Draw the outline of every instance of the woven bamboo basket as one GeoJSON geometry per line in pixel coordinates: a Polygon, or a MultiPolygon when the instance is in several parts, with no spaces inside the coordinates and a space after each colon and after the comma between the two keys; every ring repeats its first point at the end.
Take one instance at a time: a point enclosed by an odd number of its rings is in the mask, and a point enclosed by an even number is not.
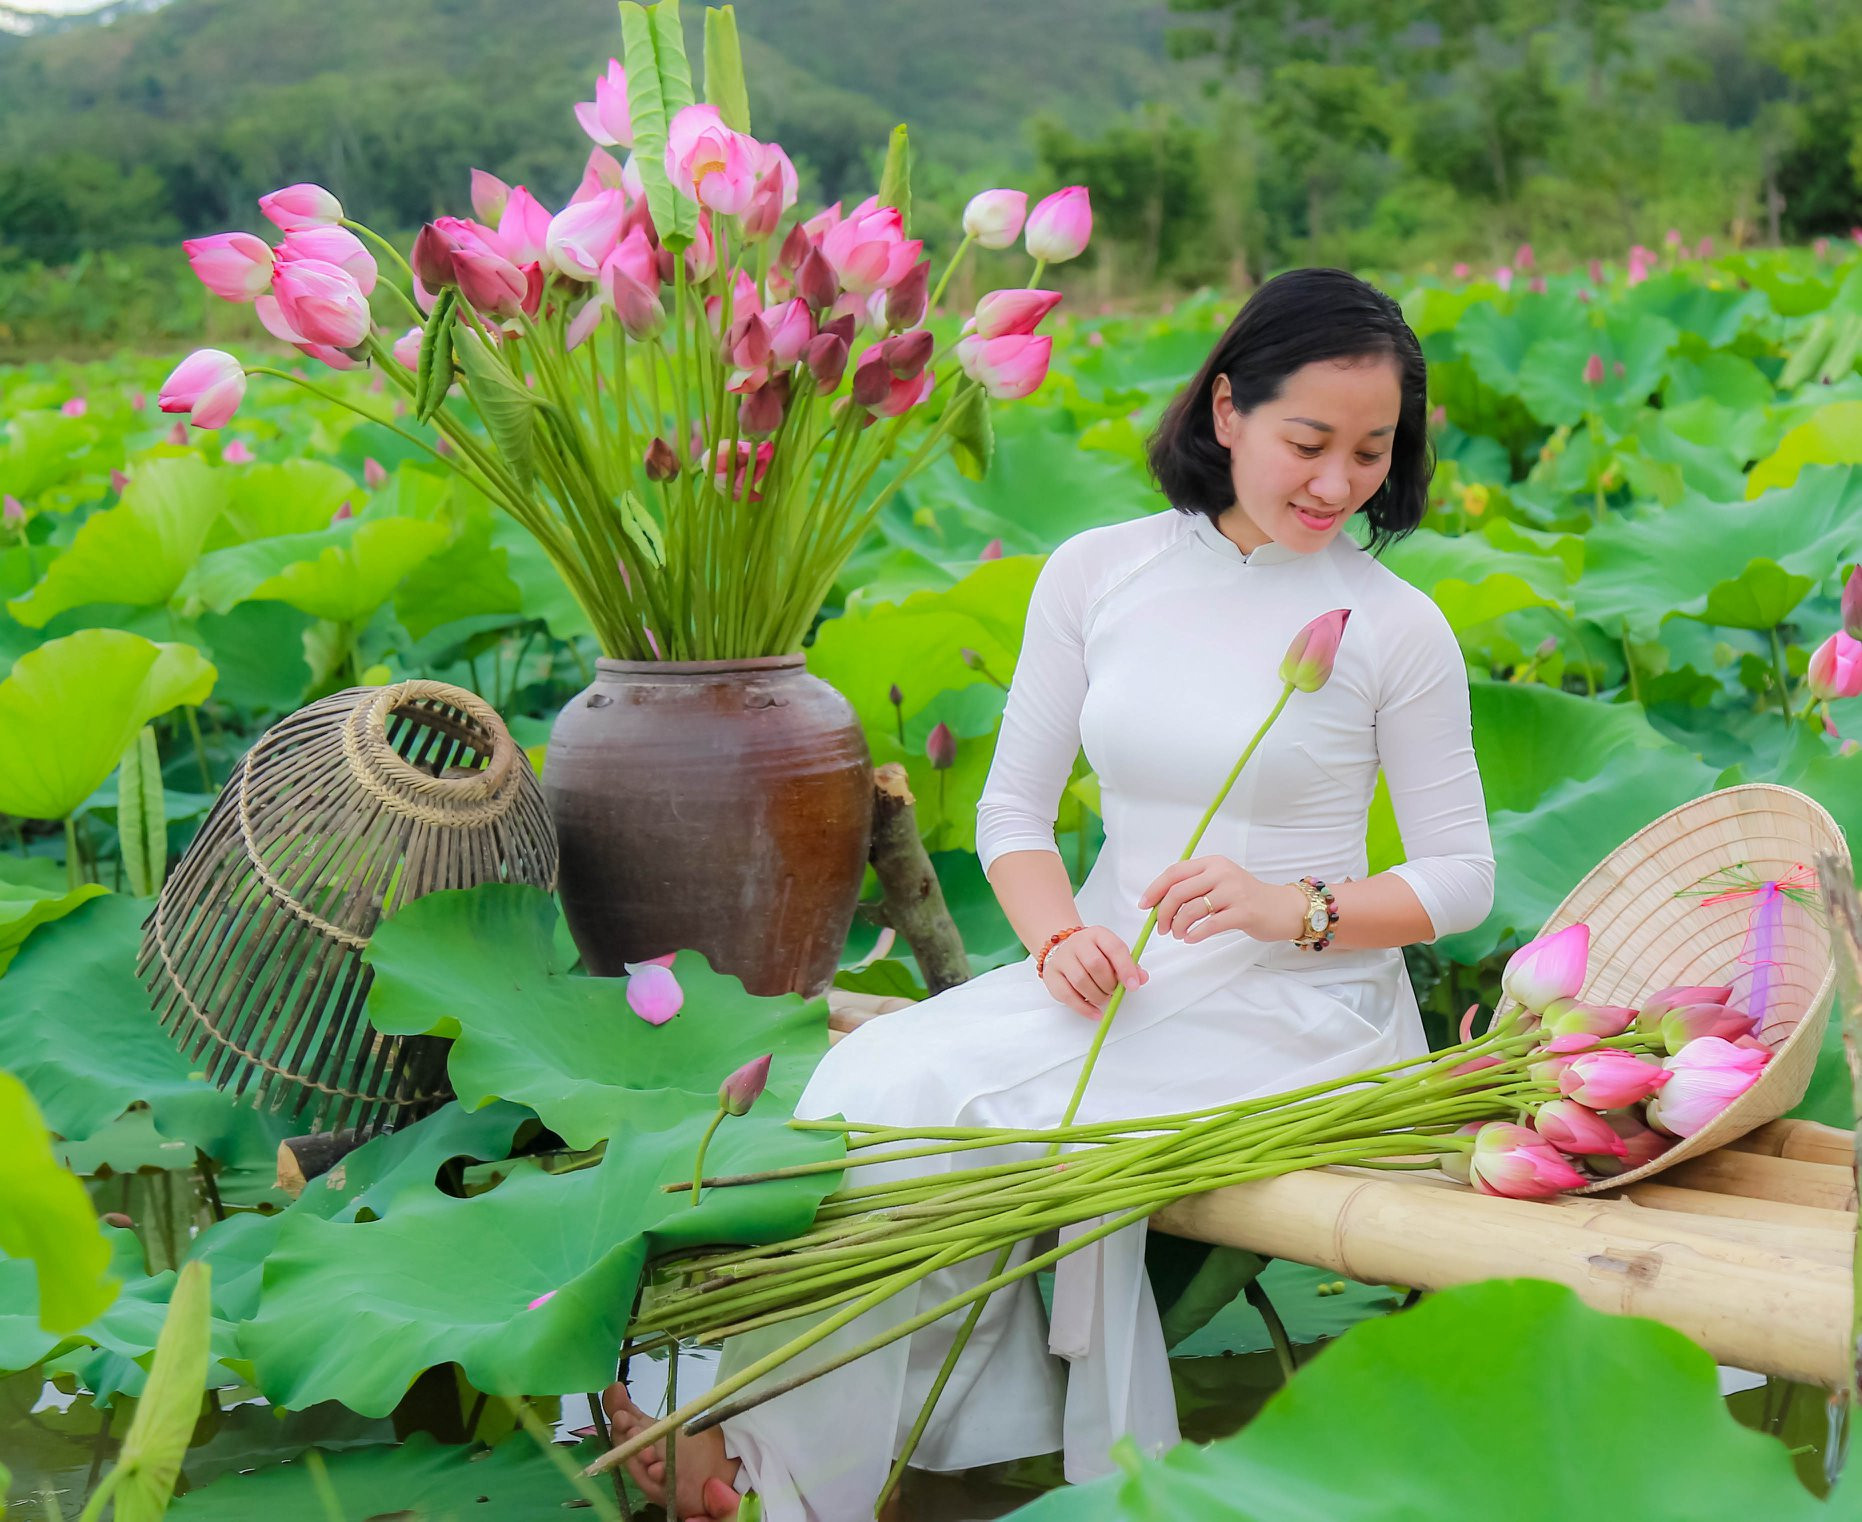
{"type": "MultiPolygon", "coordinates": [[[[1589,973],[1582,996],[1589,1002],[1638,1008],[1648,995],[1668,986],[1734,984],[1748,931],[1753,898],[1741,897],[1706,906],[1699,898],[1675,896],[1716,871],[1740,863],[1762,881],[1779,879],[1824,851],[1851,862],[1846,839],[1830,815],[1811,798],[1785,786],[1757,783],[1721,789],[1683,804],[1651,822],[1608,854],[1569,894],[1543,925],[1541,935],[1583,921],[1591,931],[1589,973]]],[[[1582,1194],[1617,1189],[1722,1145],[1789,1110],[1802,1098],[1814,1068],[1834,994],[1835,968],[1829,932],[1821,916],[1786,900],[1780,984],[1758,1034],[1776,1053],[1753,1087],[1702,1129],[1643,1166],[1587,1187],[1582,1194]]],[[[1515,1005],[1503,997],[1495,1013],[1502,1019],[1515,1005]]]]}
{"type": "Polygon", "coordinates": [[[505,880],[554,888],[557,864],[556,837],[535,774],[496,712],[473,693],[434,681],[410,680],[380,688],[347,689],[312,703],[267,730],[241,760],[144,924],[138,968],[162,1024],[215,1086],[251,1096],[257,1106],[305,1118],[306,1130],[382,1131],[416,1118],[448,1099],[445,1040],[383,1036],[367,1025],[362,1008],[373,974],[361,958],[379,918],[431,891],[505,880]]]}

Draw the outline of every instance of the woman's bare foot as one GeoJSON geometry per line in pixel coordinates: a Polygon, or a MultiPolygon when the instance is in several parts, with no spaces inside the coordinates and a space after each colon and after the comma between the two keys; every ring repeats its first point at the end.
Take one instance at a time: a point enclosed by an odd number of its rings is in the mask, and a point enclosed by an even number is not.
{"type": "MultiPolygon", "coordinates": [[[[705,1522],[736,1517],[740,1497],[733,1484],[742,1465],[725,1453],[722,1431],[714,1427],[702,1433],[678,1438],[676,1480],[678,1496],[668,1515],[680,1522],[705,1522]]],[[[653,1419],[632,1401],[625,1385],[617,1382],[603,1391],[602,1404],[609,1423],[612,1440],[617,1444],[653,1423],[653,1419]]],[[[626,1469],[650,1502],[666,1505],[664,1443],[658,1441],[625,1460],[626,1469]]]]}

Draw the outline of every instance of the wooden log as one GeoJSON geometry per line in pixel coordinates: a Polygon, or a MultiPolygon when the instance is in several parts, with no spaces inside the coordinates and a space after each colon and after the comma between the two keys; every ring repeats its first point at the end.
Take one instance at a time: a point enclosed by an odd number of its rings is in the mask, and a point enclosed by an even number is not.
{"type": "Polygon", "coordinates": [[[1841,1128],[1805,1120],[1782,1118],[1767,1123],[1728,1144],[1728,1148],[1848,1168],[1853,1165],[1855,1141],[1851,1133],[1841,1128]]]}
{"type": "Polygon", "coordinates": [[[1659,1318],[1697,1341],[1722,1362],[1835,1388],[1851,1378],[1852,1276],[1841,1269],[1738,1243],[1701,1238],[1653,1243],[1623,1229],[1619,1211],[1573,1225],[1569,1211],[1465,1191],[1419,1190],[1403,1182],[1323,1169],[1228,1188],[1175,1203],[1152,1218],[1159,1230],[1321,1266],[1363,1281],[1434,1289],[1495,1276],[1532,1276],[1564,1283],[1597,1309],[1659,1318]]]}
{"type": "Polygon", "coordinates": [[[353,1128],[334,1132],[321,1132],[285,1139],[279,1146],[277,1157],[277,1183],[279,1188],[294,1198],[300,1195],[309,1182],[327,1172],[349,1153],[369,1139],[372,1134],[353,1128]]]}
{"type": "Polygon", "coordinates": [[[1656,1175],[1668,1186],[1812,1206],[1829,1210],[1854,1211],[1857,1204],[1854,1175],[1849,1168],[1725,1149],[1715,1149],[1656,1175]]]}
{"type": "Polygon", "coordinates": [[[886,763],[875,770],[875,806],[871,858],[883,892],[885,919],[909,944],[932,995],[970,979],[970,969],[957,928],[948,910],[940,885],[921,838],[905,768],[897,763],[886,763]]]}
{"type": "Polygon", "coordinates": [[[1857,1220],[1855,1213],[1716,1192],[1710,1190],[1677,1188],[1661,1182],[1662,1174],[1654,1178],[1600,1198],[1626,1198],[1639,1205],[1654,1209],[1742,1218],[1758,1222],[1853,1231],[1857,1220]]]}

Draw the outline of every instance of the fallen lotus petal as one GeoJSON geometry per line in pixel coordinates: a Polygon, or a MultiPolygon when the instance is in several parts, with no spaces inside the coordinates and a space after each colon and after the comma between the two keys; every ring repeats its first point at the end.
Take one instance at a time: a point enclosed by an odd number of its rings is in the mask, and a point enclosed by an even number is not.
{"type": "Polygon", "coordinates": [[[639,1017],[656,1026],[664,1024],[678,1014],[683,1004],[683,991],[672,969],[664,961],[655,960],[637,963],[624,963],[624,969],[628,976],[626,998],[629,1006],[639,1017]]]}

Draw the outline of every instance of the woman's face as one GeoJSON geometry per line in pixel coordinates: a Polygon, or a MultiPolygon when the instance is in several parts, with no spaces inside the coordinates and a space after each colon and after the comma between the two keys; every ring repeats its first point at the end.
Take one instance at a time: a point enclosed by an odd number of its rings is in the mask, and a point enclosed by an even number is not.
{"type": "Polygon", "coordinates": [[[1212,391],[1216,439],[1230,451],[1235,503],[1221,514],[1217,525],[1245,551],[1251,552],[1270,539],[1302,553],[1317,552],[1339,535],[1346,520],[1372,497],[1387,478],[1401,406],[1400,372],[1393,356],[1311,362],[1288,377],[1279,396],[1242,415],[1234,407],[1228,378],[1219,374],[1212,391]]]}

